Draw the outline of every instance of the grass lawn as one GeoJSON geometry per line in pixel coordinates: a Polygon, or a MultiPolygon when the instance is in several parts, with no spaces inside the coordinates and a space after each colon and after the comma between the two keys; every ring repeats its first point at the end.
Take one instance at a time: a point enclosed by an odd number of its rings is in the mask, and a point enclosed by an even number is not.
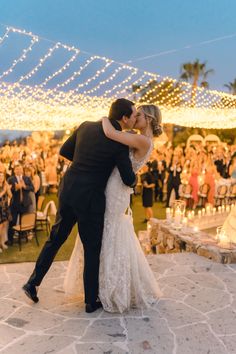
{"type": "MultiPolygon", "coordinates": [[[[18,244],[14,244],[14,246],[10,247],[2,253],[0,253],[0,263],[34,262],[36,260],[39,253],[47,238],[45,232],[38,232],[38,237],[40,245],[38,248],[35,239],[32,240],[27,243],[22,242],[22,252],[19,251],[18,244]]],[[[146,230],[146,225],[143,221],[145,217],[140,196],[133,196],[133,205],[132,205],[134,221],[134,225],[136,233],[140,230],[146,230]]],[[[77,226],[75,226],[67,240],[61,248],[56,257],[55,260],[60,261],[69,259],[75,242],[75,238],[77,234],[77,226]]],[[[165,218],[165,209],[164,204],[160,203],[155,203],[153,209],[154,213],[154,217],[161,218],[165,218]]],[[[57,205],[57,198],[55,194],[50,194],[49,196],[48,194],[44,203],[52,199],[53,199],[57,205]]]]}

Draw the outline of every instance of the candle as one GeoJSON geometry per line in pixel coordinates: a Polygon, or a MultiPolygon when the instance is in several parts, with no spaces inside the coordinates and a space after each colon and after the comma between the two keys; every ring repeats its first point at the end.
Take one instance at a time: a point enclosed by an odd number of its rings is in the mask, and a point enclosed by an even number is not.
{"type": "Polygon", "coordinates": [[[223,214],[225,211],[225,205],[222,205],[222,210],[221,208],[223,214]]]}
{"type": "Polygon", "coordinates": [[[220,231],[218,238],[219,236],[219,245],[224,246],[228,245],[229,244],[229,240],[227,234],[226,235],[225,230],[222,229],[221,232],[220,231]]]}
{"type": "Polygon", "coordinates": [[[229,213],[230,211],[230,206],[228,204],[226,207],[226,212],[229,213]]]}
{"type": "Polygon", "coordinates": [[[181,220],[181,212],[179,208],[178,207],[175,211],[175,214],[174,219],[176,224],[179,224],[181,220]]]}
{"type": "Polygon", "coordinates": [[[217,214],[216,213],[216,207],[213,207],[213,215],[217,214]]]}
{"type": "Polygon", "coordinates": [[[186,217],[184,217],[182,221],[183,225],[186,227],[188,223],[188,218],[186,217]]]}
{"type": "Polygon", "coordinates": [[[171,211],[171,209],[170,208],[166,208],[166,217],[167,221],[170,221],[172,216],[171,211]]]}
{"type": "Polygon", "coordinates": [[[206,215],[210,215],[210,206],[207,206],[206,209],[206,215]]]}
{"type": "Polygon", "coordinates": [[[205,208],[202,208],[202,216],[206,215],[205,214],[205,208]]]}
{"type": "Polygon", "coordinates": [[[202,211],[200,209],[198,212],[198,218],[201,218],[202,215],[202,211]]]}
{"type": "Polygon", "coordinates": [[[195,214],[193,209],[191,213],[192,214],[192,218],[194,218],[195,214]]]}
{"type": "Polygon", "coordinates": [[[222,211],[222,210],[221,206],[218,206],[218,212],[221,213],[222,211]]]}
{"type": "Polygon", "coordinates": [[[194,232],[198,232],[199,230],[200,229],[196,226],[194,226],[193,230],[194,232]]]}

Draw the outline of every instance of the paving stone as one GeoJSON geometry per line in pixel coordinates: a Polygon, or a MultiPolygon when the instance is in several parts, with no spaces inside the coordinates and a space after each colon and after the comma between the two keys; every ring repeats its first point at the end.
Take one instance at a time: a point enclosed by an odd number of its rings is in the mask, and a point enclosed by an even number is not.
{"type": "Polygon", "coordinates": [[[121,342],[126,340],[126,336],[124,332],[124,328],[121,326],[120,321],[119,319],[113,319],[115,318],[111,319],[107,319],[95,320],[90,327],[89,326],[86,333],[81,339],[82,342],[117,342],[115,341],[121,342]]]}
{"type": "Polygon", "coordinates": [[[89,344],[76,344],[76,353],[81,354],[89,353],[100,354],[122,354],[122,353],[126,354],[128,352],[127,351],[119,347],[118,348],[118,344],[106,343],[101,343],[91,344],[87,343],[89,344]]]}
{"type": "Polygon", "coordinates": [[[236,354],[236,335],[231,335],[233,336],[221,336],[219,337],[224,343],[226,347],[229,354],[236,354]]]}
{"type": "Polygon", "coordinates": [[[233,293],[231,294],[236,294],[236,273],[218,273],[217,276],[225,285],[229,292],[233,293]]]}
{"type": "Polygon", "coordinates": [[[58,314],[69,318],[87,318],[91,319],[92,318],[96,318],[101,314],[102,310],[103,309],[98,309],[98,310],[90,314],[86,313],[85,311],[85,307],[84,303],[80,301],[81,302],[70,303],[72,304],[66,304],[59,306],[55,308],[50,311],[52,313],[58,314]]]}
{"type": "Polygon", "coordinates": [[[185,277],[179,276],[167,276],[160,279],[159,280],[159,285],[163,287],[164,286],[168,285],[168,286],[178,290],[184,293],[184,294],[188,294],[189,293],[195,289],[199,288],[199,285],[194,282],[191,281],[185,277]]]}
{"type": "Polygon", "coordinates": [[[62,350],[75,340],[69,337],[57,336],[48,336],[44,335],[43,338],[39,335],[28,335],[18,341],[12,345],[7,347],[6,349],[2,350],[1,354],[27,354],[52,353],[56,353],[62,350]]]}
{"type": "Polygon", "coordinates": [[[236,313],[231,307],[227,307],[227,308],[217,311],[213,312],[209,314],[208,315],[210,319],[208,322],[211,326],[213,330],[216,334],[223,335],[228,334],[226,335],[235,334],[236,332],[236,313]]]}
{"type": "Polygon", "coordinates": [[[90,321],[82,319],[69,319],[71,320],[66,320],[61,323],[60,325],[45,331],[44,333],[48,334],[59,335],[75,336],[79,337],[83,335],[86,329],[90,322],[90,321]]]}
{"type": "Polygon", "coordinates": [[[187,265],[176,265],[167,269],[165,274],[166,276],[179,275],[184,275],[193,273],[191,266],[187,265]]]}
{"type": "Polygon", "coordinates": [[[20,303],[13,301],[9,299],[0,299],[0,321],[3,321],[9,316],[16,311],[16,309],[23,305],[20,304],[20,303]]]}
{"type": "Polygon", "coordinates": [[[190,295],[188,295],[184,302],[189,305],[204,313],[207,312],[214,310],[219,309],[230,304],[230,295],[225,292],[221,290],[208,288],[201,288],[203,289],[193,291],[190,295]]]}
{"type": "Polygon", "coordinates": [[[172,258],[175,263],[179,265],[205,265],[213,263],[209,260],[194,253],[187,253],[182,252],[184,253],[178,253],[172,254],[173,258],[172,258]]]}
{"type": "Polygon", "coordinates": [[[190,280],[197,285],[204,288],[205,287],[224,290],[224,285],[222,281],[212,274],[209,274],[203,273],[201,274],[194,274],[186,275],[185,277],[190,280]]]}
{"type": "Polygon", "coordinates": [[[120,318],[125,317],[123,318],[130,317],[142,317],[142,310],[140,309],[131,309],[130,311],[122,313],[123,314],[117,313],[110,313],[106,311],[103,311],[99,318],[112,318],[116,317],[120,318]]]}
{"type": "Polygon", "coordinates": [[[206,320],[206,317],[197,311],[182,303],[172,300],[165,300],[163,299],[155,306],[160,314],[160,317],[164,318],[167,320],[170,327],[175,327],[193,323],[206,320]]]}
{"type": "Polygon", "coordinates": [[[207,325],[202,323],[192,325],[177,329],[173,329],[176,335],[177,341],[177,349],[176,354],[193,354],[198,353],[204,354],[202,353],[208,354],[212,353],[213,354],[227,354],[227,351],[224,346],[212,333],[209,329],[207,325]]]}
{"type": "Polygon", "coordinates": [[[25,334],[26,333],[22,330],[16,329],[9,326],[5,324],[1,324],[0,322],[0,345],[3,346],[4,346],[12,342],[12,341],[25,334]]]}
{"type": "Polygon", "coordinates": [[[193,266],[191,266],[193,272],[196,273],[213,273],[217,275],[219,272],[224,273],[233,273],[233,270],[226,265],[221,264],[212,262],[205,265],[197,264],[196,264],[193,266]]]}
{"type": "Polygon", "coordinates": [[[161,353],[172,353],[174,346],[174,340],[173,335],[169,330],[167,326],[166,321],[160,318],[156,312],[146,310],[147,317],[143,317],[141,321],[136,319],[130,318],[125,318],[125,325],[127,329],[129,342],[128,343],[128,347],[131,353],[161,353]]]}
{"type": "Polygon", "coordinates": [[[28,307],[24,306],[16,311],[13,315],[9,317],[6,321],[11,326],[28,330],[40,330],[47,329],[51,327],[53,327],[61,323],[62,320],[61,317],[36,309],[36,307],[28,307]]]}
{"type": "Polygon", "coordinates": [[[39,304],[33,304],[25,295],[21,288],[31,273],[34,267],[34,263],[0,265],[0,274],[4,274],[0,279],[0,353],[10,354],[47,353],[53,352],[61,354],[115,353],[184,354],[190,353],[195,354],[217,354],[236,353],[236,264],[224,265],[215,263],[203,257],[189,253],[175,254],[149,255],[147,259],[165,296],[151,309],[140,310],[135,309],[123,314],[114,314],[105,312],[101,309],[91,314],[85,313],[83,299],[70,299],[61,291],[65,273],[68,262],[55,262],[40,287],[39,294],[40,300],[39,304]]]}
{"type": "Polygon", "coordinates": [[[178,290],[167,285],[168,286],[166,286],[162,289],[163,297],[166,298],[171,298],[177,300],[182,300],[185,295],[184,293],[178,290]]]}
{"type": "Polygon", "coordinates": [[[156,262],[156,258],[154,258],[155,256],[151,258],[148,258],[148,262],[151,267],[153,271],[153,272],[157,273],[162,274],[167,270],[172,267],[173,267],[173,262],[169,262],[163,259],[159,262],[160,263],[156,262]]]}
{"type": "Polygon", "coordinates": [[[4,297],[8,295],[12,292],[14,291],[14,289],[12,285],[13,284],[5,283],[1,282],[0,285],[1,283],[0,292],[0,298],[4,297]]]}

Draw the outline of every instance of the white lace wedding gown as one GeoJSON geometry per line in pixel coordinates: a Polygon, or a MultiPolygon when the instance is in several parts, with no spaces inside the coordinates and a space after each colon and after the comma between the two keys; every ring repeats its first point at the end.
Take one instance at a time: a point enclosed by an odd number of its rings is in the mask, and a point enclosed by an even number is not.
{"type": "MultiPolygon", "coordinates": [[[[111,312],[123,312],[133,308],[145,308],[156,302],[161,295],[158,285],[142,250],[134,230],[132,214],[129,207],[130,201],[130,195],[134,192],[131,188],[123,184],[118,169],[115,167],[108,181],[106,189],[106,208],[104,220],[104,227],[101,252],[100,257],[99,282],[99,297],[105,310],[111,312]]],[[[69,264],[65,280],[64,286],[66,293],[73,295],[79,295],[82,291],[82,246],[78,236],[69,264]]],[[[134,171],[137,172],[147,161],[153,148],[152,142],[150,148],[145,157],[141,160],[136,160],[132,151],[130,151],[130,157],[134,171]]]]}

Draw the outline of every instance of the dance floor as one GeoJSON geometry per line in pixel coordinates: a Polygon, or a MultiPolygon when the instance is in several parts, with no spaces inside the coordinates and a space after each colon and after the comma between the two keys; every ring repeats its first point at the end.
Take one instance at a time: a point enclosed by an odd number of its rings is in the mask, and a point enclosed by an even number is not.
{"type": "Polygon", "coordinates": [[[39,294],[40,302],[33,305],[20,288],[33,269],[33,263],[10,264],[0,265],[0,353],[12,354],[55,353],[71,354],[80,353],[135,353],[167,353],[186,354],[215,353],[220,354],[235,353],[236,343],[236,264],[224,265],[218,264],[192,253],[181,253],[179,254],[153,255],[147,256],[164,296],[153,308],[146,310],[133,310],[122,315],[118,314],[110,314],[100,310],[90,314],[85,314],[83,303],[66,299],[64,294],[60,289],[63,283],[67,262],[55,262],[40,288],[39,294]]]}

